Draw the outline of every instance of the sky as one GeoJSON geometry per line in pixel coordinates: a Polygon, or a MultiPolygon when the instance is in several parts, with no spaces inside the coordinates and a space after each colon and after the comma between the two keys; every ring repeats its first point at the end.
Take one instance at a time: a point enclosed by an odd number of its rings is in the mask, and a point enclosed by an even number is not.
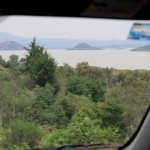
{"type": "Polygon", "coordinates": [[[102,40],[111,40],[109,39],[123,40],[127,38],[131,28],[134,22],[140,22],[138,21],[115,20],[105,19],[99,19],[81,18],[77,18],[49,17],[41,17],[13,16],[10,16],[6,17],[0,17],[0,32],[5,32],[19,36],[27,37],[31,37],[32,39],[35,35],[38,38],[50,38],[54,39],[58,38],[69,39],[83,39],[102,40]]]}

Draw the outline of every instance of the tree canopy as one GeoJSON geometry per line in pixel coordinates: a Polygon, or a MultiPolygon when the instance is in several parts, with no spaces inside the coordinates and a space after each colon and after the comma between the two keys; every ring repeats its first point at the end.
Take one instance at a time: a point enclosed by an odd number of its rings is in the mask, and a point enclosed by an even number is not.
{"type": "Polygon", "coordinates": [[[55,72],[57,64],[54,58],[51,57],[44,48],[43,46],[39,46],[36,42],[36,38],[35,37],[29,46],[24,48],[27,50],[27,55],[25,56],[24,63],[24,71],[31,76],[35,83],[35,85],[45,86],[45,85],[47,82],[53,84],[56,82],[55,76],[55,72]]]}
{"type": "Polygon", "coordinates": [[[11,55],[8,61],[5,61],[0,55],[0,149],[15,150],[22,150],[37,147],[43,147],[63,144],[86,143],[98,143],[102,142],[124,144],[136,130],[140,122],[142,117],[150,103],[150,71],[146,70],[121,70],[97,67],[88,65],[88,62],[79,62],[75,68],[66,63],[62,66],[57,66],[57,63],[51,55],[50,56],[43,46],[38,45],[35,38],[26,48],[27,53],[25,57],[20,59],[17,55],[11,55]]]}

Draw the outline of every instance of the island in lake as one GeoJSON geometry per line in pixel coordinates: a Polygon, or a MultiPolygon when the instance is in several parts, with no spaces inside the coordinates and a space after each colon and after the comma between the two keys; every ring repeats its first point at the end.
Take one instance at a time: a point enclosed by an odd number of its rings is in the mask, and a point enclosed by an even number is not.
{"type": "Polygon", "coordinates": [[[89,45],[86,43],[81,43],[77,44],[75,47],[71,48],[66,49],[68,50],[102,50],[102,49],[97,47],[93,47],[89,45]]]}
{"type": "Polygon", "coordinates": [[[16,42],[12,41],[7,40],[9,41],[0,42],[0,50],[24,50],[25,49],[24,46],[16,42]]]}
{"type": "Polygon", "coordinates": [[[132,51],[136,51],[143,52],[141,51],[146,52],[150,52],[150,44],[143,46],[130,50],[132,51]]]}

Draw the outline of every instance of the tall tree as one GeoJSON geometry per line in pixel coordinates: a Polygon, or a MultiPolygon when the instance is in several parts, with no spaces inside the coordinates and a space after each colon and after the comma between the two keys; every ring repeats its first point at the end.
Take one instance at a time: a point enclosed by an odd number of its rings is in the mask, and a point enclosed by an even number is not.
{"type": "Polygon", "coordinates": [[[36,44],[36,39],[35,37],[29,46],[24,48],[27,50],[27,54],[24,60],[24,71],[31,76],[31,77],[34,81],[36,85],[45,86],[45,85],[47,82],[53,84],[55,84],[56,79],[55,78],[55,72],[57,64],[54,58],[51,57],[44,48],[43,46],[38,46],[40,45],[36,44]]]}

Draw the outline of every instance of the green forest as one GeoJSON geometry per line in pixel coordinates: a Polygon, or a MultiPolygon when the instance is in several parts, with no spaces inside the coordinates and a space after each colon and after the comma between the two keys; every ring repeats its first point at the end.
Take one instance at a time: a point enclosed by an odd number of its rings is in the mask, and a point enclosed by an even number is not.
{"type": "Polygon", "coordinates": [[[26,56],[20,59],[16,54],[10,56],[8,61],[5,61],[0,55],[0,150],[21,150],[38,147],[45,147],[79,143],[112,143],[123,144],[128,141],[136,130],[140,122],[150,103],[150,71],[146,70],[119,70],[112,68],[103,68],[89,65],[88,62],[79,62],[74,68],[66,64],[59,66],[54,58],[50,55],[49,55],[44,47],[37,44],[35,37],[32,42],[26,47],[26,56]]]}

